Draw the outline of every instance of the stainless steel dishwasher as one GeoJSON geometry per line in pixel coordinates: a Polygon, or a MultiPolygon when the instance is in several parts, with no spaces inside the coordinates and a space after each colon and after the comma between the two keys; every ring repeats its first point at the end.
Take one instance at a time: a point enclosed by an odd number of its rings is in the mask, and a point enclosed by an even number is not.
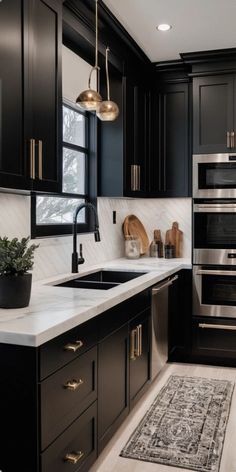
{"type": "Polygon", "coordinates": [[[178,275],[168,278],[168,280],[161,282],[152,288],[152,347],[151,352],[151,380],[154,380],[162,368],[166,363],[168,359],[168,314],[169,302],[168,298],[169,292],[169,287],[178,279],[178,275]]]}

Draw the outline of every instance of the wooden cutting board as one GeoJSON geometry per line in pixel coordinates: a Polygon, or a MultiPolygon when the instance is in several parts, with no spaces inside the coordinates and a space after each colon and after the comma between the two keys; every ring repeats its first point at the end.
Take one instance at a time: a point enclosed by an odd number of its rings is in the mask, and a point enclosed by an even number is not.
{"type": "Polygon", "coordinates": [[[179,226],[178,222],[173,222],[172,227],[173,228],[169,230],[168,229],[166,233],[165,244],[174,245],[175,247],[175,257],[181,257],[182,255],[183,234],[183,233],[180,229],[179,231],[179,226]]]}
{"type": "Polygon", "coordinates": [[[139,219],[134,215],[128,215],[125,219],[122,226],[123,230],[124,236],[131,236],[138,237],[140,240],[140,254],[142,255],[146,253],[149,249],[149,240],[145,229],[143,225],[139,219]]]}

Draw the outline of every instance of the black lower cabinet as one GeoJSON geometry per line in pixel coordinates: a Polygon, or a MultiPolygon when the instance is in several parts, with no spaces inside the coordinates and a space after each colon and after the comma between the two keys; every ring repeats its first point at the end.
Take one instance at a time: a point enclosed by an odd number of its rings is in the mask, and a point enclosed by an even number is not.
{"type": "Polygon", "coordinates": [[[183,361],[187,361],[190,359],[191,351],[191,334],[192,312],[192,271],[188,269],[182,270],[177,274],[178,278],[169,288],[169,311],[168,334],[168,360],[174,362],[183,361]]]}
{"type": "Polygon", "coordinates": [[[150,337],[151,329],[150,325],[151,321],[150,314],[150,310],[146,310],[130,322],[130,349],[129,353],[130,361],[130,408],[132,408],[149,386],[150,378],[150,337]]]}
{"type": "Polygon", "coordinates": [[[202,363],[229,366],[236,366],[236,320],[221,318],[209,318],[199,317],[193,319],[192,328],[192,357],[194,361],[202,363]]]}
{"type": "Polygon", "coordinates": [[[128,414],[129,407],[128,396],[128,323],[106,338],[99,344],[98,353],[99,362],[98,371],[98,447],[99,452],[102,450],[124,419],[128,414]]]}
{"type": "Polygon", "coordinates": [[[41,456],[41,472],[66,472],[71,469],[75,472],[87,472],[97,456],[97,403],[95,402],[60,436],[47,449],[41,456]]]}
{"type": "Polygon", "coordinates": [[[97,317],[58,336],[38,348],[0,344],[0,384],[1,394],[0,413],[2,434],[0,453],[0,472],[14,472],[18,470],[26,472],[62,472],[72,470],[76,472],[88,472],[93,462],[128,414],[131,408],[148,386],[150,365],[150,320],[151,308],[150,289],[146,290],[108,310],[97,317]],[[133,348],[135,359],[130,360],[130,336],[134,328],[136,332],[133,348]]]}

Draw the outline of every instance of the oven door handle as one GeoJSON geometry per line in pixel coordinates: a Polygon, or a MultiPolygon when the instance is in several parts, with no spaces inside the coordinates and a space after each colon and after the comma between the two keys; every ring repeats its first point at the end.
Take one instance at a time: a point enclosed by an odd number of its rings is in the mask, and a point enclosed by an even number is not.
{"type": "Polygon", "coordinates": [[[235,271],[223,270],[211,270],[199,269],[196,273],[196,275],[224,275],[235,276],[236,278],[236,269],[235,271]]]}
{"type": "Polygon", "coordinates": [[[236,212],[236,204],[229,203],[231,204],[198,204],[194,205],[194,212],[204,213],[208,213],[212,212],[221,213],[219,212],[225,213],[230,212],[228,213],[236,212]]]}
{"type": "Polygon", "coordinates": [[[213,324],[199,323],[198,326],[199,328],[204,329],[210,329],[225,330],[236,331],[236,326],[231,325],[213,324]]]}

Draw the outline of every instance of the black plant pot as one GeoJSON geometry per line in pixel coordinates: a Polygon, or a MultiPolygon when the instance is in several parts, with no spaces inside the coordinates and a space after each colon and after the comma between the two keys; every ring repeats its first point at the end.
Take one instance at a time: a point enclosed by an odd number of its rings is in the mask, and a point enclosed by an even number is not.
{"type": "Polygon", "coordinates": [[[28,306],[30,300],[32,280],[32,274],[28,274],[21,275],[0,275],[0,308],[22,308],[28,306]]]}

